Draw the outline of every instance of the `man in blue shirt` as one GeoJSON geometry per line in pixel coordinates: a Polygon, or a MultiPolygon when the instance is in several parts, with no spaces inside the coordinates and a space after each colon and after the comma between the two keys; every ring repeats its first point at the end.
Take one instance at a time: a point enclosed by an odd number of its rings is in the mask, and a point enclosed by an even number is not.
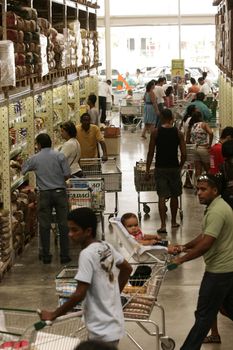
{"type": "Polygon", "coordinates": [[[39,231],[42,248],[42,258],[44,264],[50,264],[52,260],[52,256],[50,253],[50,233],[52,218],[52,211],[54,207],[56,211],[56,219],[59,227],[60,251],[60,260],[62,264],[70,262],[71,260],[69,256],[69,245],[67,220],[68,210],[68,204],[66,190],[66,185],[65,181],[70,177],[70,169],[64,154],[53,150],[51,148],[52,143],[49,135],[45,133],[41,133],[36,138],[36,144],[38,148],[38,152],[27,160],[22,167],[22,173],[24,174],[30,171],[34,171],[36,176],[36,180],[39,191],[38,210],[39,231]]]}

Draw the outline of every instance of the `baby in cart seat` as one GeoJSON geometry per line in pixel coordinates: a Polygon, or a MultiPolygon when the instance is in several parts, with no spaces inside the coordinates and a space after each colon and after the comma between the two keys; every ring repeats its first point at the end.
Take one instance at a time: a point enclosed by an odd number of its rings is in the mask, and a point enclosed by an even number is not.
{"type": "Polygon", "coordinates": [[[168,241],[166,240],[161,240],[160,236],[156,234],[155,235],[149,234],[143,234],[139,226],[139,224],[137,216],[133,213],[125,213],[121,218],[121,222],[124,227],[125,227],[129,234],[133,236],[137,242],[143,245],[157,245],[168,246],[168,241]]]}

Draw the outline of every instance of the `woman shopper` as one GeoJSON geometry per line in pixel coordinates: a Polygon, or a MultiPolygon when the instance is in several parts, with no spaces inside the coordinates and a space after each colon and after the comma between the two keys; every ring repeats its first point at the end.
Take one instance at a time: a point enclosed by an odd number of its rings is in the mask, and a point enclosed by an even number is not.
{"type": "Polygon", "coordinates": [[[194,152],[194,158],[195,174],[196,178],[201,175],[203,171],[208,172],[210,165],[210,156],[209,152],[212,144],[213,138],[213,132],[207,123],[203,121],[201,112],[198,111],[194,112],[189,124],[187,135],[187,143],[191,143],[196,145],[194,152]]]}
{"type": "Polygon", "coordinates": [[[146,88],[146,92],[144,98],[144,104],[145,102],[144,109],[144,127],[141,136],[144,139],[146,139],[146,131],[151,132],[156,125],[158,124],[159,112],[157,103],[156,98],[154,93],[155,81],[151,80],[147,85],[146,88]]]}
{"type": "Polygon", "coordinates": [[[62,138],[66,140],[62,146],[60,150],[66,157],[68,161],[71,171],[71,177],[82,177],[83,175],[79,162],[81,153],[81,150],[80,145],[76,137],[77,135],[77,131],[75,126],[73,122],[69,121],[67,121],[60,125],[61,130],[61,134],[62,138]]]}

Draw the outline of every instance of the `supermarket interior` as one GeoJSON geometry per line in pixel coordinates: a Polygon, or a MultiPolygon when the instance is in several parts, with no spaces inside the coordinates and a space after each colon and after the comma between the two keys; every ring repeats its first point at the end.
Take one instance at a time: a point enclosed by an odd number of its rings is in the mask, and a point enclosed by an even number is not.
{"type": "MultiPolygon", "coordinates": [[[[198,236],[209,236],[202,231],[207,223],[205,205],[211,205],[199,198],[201,189],[196,187],[201,181],[213,187],[207,176],[200,179],[193,154],[198,146],[189,147],[183,118],[187,114],[187,108],[196,101],[196,95],[203,93],[204,101],[200,103],[208,110],[209,118],[196,106],[195,113],[202,114],[204,128],[211,146],[222,143],[222,129],[233,126],[233,3],[229,0],[154,0],[138,1],[132,6],[131,1],[95,0],[0,0],[0,280],[0,348],[46,350],[60,349],[77,350],[80,340],[97,339],[109,343],[109,350],[119,349],[192,350],[232,350],[233,337],[231,316],[224,317],[224,307],[217,315],[218,334],[202,332],[201,328],[192,346],[183,344],[195,322],[195,316],[200,290],[207,263],[207,249],[179,264],[174,262],[193,251],[185,246],[198,236]],[[162,129],[159,116],[167,118],[163,111],[172,110],[172,124],[165,127],[177,130],[178,138],[176,157],[181,164],[185,152],[183,168],[179,172],[182,189],[178,196],[177,216],[174,220],[172,194],[163,197],[166,210],[165,225],[162,220],[161,198],[158,194],[153,145],[154,131],[162,129]],[[67,208],[72,209],[90,207],[97,216],[97,239],[86,243],[81,238],[69,239],[69,253],[65,246],[63,223],[61,217],[65,217],[67,230],[67,208]],[[101,272],[108,281],[105,287],[81,279],[75,277],[81,263],[80,252],[101,241],[111,250],[111,267],[101,263],[101,272]],[[79,302],[68,316],[49,325],[40,321],[39,310],[54,310],[69,303],[80,286],[88,289],[93,284],[93,294],[85,290],[86,303],[98,304],[97,314],[106,301],[109,310],[89,318],[102,325],[93,337],[87,309],[79,302]],[[143,244],[129,233],[120,218],[125,213],[135,213],[139,221],[140,235],[160,235],[153,244],[143,244]],[[116,266],[132,266],[133,271],[120,297],[117,274],[112,268],[115,259],[125,258],[126,264],[117,262],[116,266]],[[116,312],[114,302],[108,304],[103,296],[112,297],[111,280],[112,271],[119,301],[124,307],[116,312]],[[96,132],[93,154],[87,147],[84,134],[90,129],[96,132]],[[124,319],[125,334],[114,338],[119,323],[118,312],[124,319]],[[149,267],[150,273],[135,278],[136,270],[141,267],[149,267]],[[146,121],[149,108],[155,108],[156,122],[146,121]],[[58,213],[58,198],[64,191],[66,203],[58,213]],[[43,223],[49,219],[50,251],[43,223]],[[43,152],[43,170],[37,168],[36,160],[43,152]],[[75,138],[74,149],[65,150],[64,145],[75,138]],[[43,148],[52,148],[51,165],[43,148]],[[46,196],[51,200],[43,212],[42,201],[46,196]],[[164,91],[161,103],[155,91],[164,91]],[[153,160],[148,170],[148,159],[151,151],[153,160]],[[112,336],[107,327],[113,319],[112,336]],[[172,255],[168,254],[169,244],[173,248],[172,255]],[[76,156],[78,167],[73,171],[76,156]],[[102,302],[98,290],[102,288],[102,302]],[[195,85],[196,91],[190,90],[195,85]]],[[[232,281],[233,271],[222,267],[212,275],[229,274],[232,281]]],[[[211,239],[218,241],[219,237],[210,234],[211,239]]],[[[89,265],[82,273],[89,273],[89,265]]],[[[164,154],[170,154],[166,145],[164,154]]],[[[98,273],[93,265],[93,274],[98,273]]]]}

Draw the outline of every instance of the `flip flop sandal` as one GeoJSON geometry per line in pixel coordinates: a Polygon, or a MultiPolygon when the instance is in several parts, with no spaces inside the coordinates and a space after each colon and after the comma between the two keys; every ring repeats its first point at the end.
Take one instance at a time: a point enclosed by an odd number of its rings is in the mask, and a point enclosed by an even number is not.
{"type": "Polygon", "coordinates": [[[203,343],[221,343],[221,339],[219,335],[208,335],[210,336],[206,336],[203,341],[203,343]]]}
{"type": "Polygon", "coordinates": [[[167,233],[166,229],[161,228],[157,230],[157,233],[160,233],[167,234],[167,233]]]}

